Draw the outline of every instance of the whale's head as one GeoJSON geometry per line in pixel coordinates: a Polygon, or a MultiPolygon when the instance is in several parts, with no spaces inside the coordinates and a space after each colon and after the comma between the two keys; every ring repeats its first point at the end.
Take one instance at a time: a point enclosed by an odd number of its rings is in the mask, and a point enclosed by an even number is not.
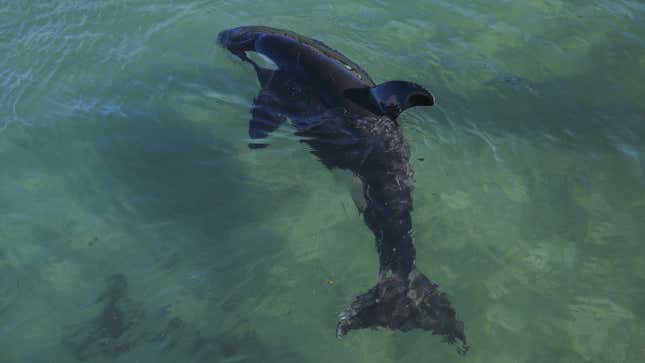
{"type": "Polygon", "coordinates": [[[397,330],[406,331],[416,329],[428,330],[435,334],[442,335],[448,343],[459,343],[458,352],[465,354],[469,348],[466,341],[463,322],[459,320],[445,293],[440,291],[438,285],[432,282],[424,275],[416,269],[409,274],[407,279],[395,275],[385,278],[365,294],[360,295],[341,313],[337,328],[337,337],[342,337],[351,330],[365,328],[375,328],[382,327],[397,330]]]}
{"type": "Polygon", "coordinates": [[[237,27],[220,32],[217,36],[216,41],[217,44],[227,49],[234,54],[239,55],[243,54],[246,51],[254,49],[254,44],[258,36],[257,32],[252,31],[252,28],[246,27],[237,27]]]}

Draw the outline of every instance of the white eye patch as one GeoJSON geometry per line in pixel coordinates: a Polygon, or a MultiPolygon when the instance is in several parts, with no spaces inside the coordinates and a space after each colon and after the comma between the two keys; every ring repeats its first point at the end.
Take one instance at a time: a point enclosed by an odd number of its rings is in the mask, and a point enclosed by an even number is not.
{"type": "Polygon", "coordinates": [[[247,57],[257,64],[259,67],[270,70],[278,70],[279,68],[270,58],[260,53],[252,51],[246,51],[245,53],[247,57]]]}

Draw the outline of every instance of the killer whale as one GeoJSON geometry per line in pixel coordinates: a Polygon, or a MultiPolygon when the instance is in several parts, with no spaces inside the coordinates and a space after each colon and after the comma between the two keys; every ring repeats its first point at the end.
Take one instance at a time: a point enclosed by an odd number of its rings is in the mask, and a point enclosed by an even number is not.
{"type": "Polygon", "coordinates": [[[464,354],[468,349],[463,323],[457,316],[445,293],[416,268],[412,221],[414,174],[410,162],[410,152],[398,122],[398,116],[409,107],[434,105],[435,97],[422,86],[406,81],[390,81],[377,85],[363,69],[342,54],[321,42],[290,31],[261,26],[244,26],[221,31],[217,37],[217,43],[254,68],[260,84],[260,90],[253,102],[249,124],[250,148],[268,147],[267,136],[287,120],[291,121],[302,141],[310,146],[310,150],[327,168],[348,170],[360,180],[365,204],[360,210],[364,221],[375,236],[380,265],[378,284],[358,297],[339,315],[336,332],[339,339],[353,329],[382,327],[398,330],[424,329],[443,336],[448,343],[460,343],[458,351],[464,354]],[[260,61],[252,59],[253,52],[270,62],[271,67],[263,67],[260,61]]]}

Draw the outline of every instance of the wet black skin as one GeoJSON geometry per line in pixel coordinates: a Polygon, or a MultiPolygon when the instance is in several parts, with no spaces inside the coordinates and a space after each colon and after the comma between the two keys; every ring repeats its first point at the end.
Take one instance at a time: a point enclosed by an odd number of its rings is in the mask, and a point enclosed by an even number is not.
{"type": "Polygon", "coordinates": [[[249,124],[250,148],[261,148],[267,146],[265,138],[288,118],[295,127],[296,133],[327,168],[349,170],[361,180],[365,205],[361,210],[365,222],[375,236],[380,265],[379,280],[376,286],[358,297],[341,313],[337,328],[337,336],[342,337],[353,329],[382,327],[399,330],[424,329],[443,336],[450,343],[460,342],[459,352],[465,353],[468,348],[463,327],[445,294],[415,267],[415,252],[411,214],[413,207],[411,194],[414,187],[414,175],[410,162],[410,152],[398,122],[398,115],[409,107],[434,105],[434,96],[424,88],[411,82],[392,81],[376,86],[367,73],[347,58],[320,42],[288,31],[258,26],[251,26],[225,30],[218,35],[218,43],[242,60],[251,64],[256,71],[261,87],[251,112],[252,116],[249,124]],[[248,52],[257,52],[269,58],[278,68],[273,70],[265,68],[247,56],[248,52]]]}

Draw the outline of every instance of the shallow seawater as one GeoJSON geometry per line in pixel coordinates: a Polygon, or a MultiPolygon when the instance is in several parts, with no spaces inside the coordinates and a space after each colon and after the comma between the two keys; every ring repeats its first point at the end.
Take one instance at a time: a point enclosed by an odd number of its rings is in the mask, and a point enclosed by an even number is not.
{"type": "Polygon", "coordinates": [[[645,5],[637,0],[411,1],[125,1],[0,1],[0,362],[645,362],[645,5]],[[444,288],[464,321],[472,349],[464,358],[438,337],[422,332],[356,331],[339,342],[334,335],[337,314],[357,295],[375,284],[378,265],[372,236],[354,207],[350,194],[284,127],[271,137],[268,149],[248,150],[246,137],[249,108],[258,88],[252,69],[213,44],[219,30],[244,24],[263,24],[292,30],[322,40],[362,66],[378,82],[401,78],[425,85],[438,96],[437,106],[408,111],[400,118],[412,150],[416,181],[414,222],[419,268],[444,288]]]}

